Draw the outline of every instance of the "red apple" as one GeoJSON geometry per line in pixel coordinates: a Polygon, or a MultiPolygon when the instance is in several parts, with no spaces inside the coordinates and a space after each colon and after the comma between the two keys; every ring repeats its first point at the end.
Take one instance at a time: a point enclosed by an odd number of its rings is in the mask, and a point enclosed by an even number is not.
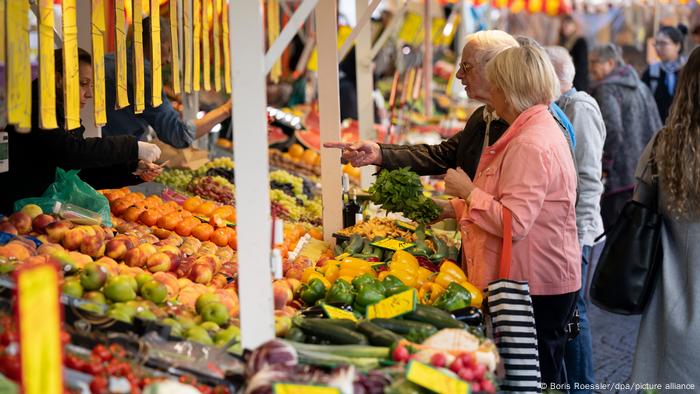
{"type": "Polygon", "coordinates": [[[63,239],[67,231],[73,227],[72,222],[66,220],[62,220],[53,222],[47,225],[45,229],[50,241],[57,243],[60,243],[63,239]]]}
{"type": "Polygon", "coordinates": [[[14,226],[17,230],[19,234],[28,234],[32,229],[32,220],[30,216],[25,213],[21,212],[16,212],[10,216],[10,221],[14,226]]]}
{"type": "Polygon", "coordinates": [[[55,218],[53,216],[45,214],[39,214],[32,222],[32,226],[35,232],[40,233],[45,233],[45,229],[48,224],[55,222],[55,218]]]}
{"type": "Polygon", "coordinates": [[[8,233],[14,235],[18,235],[18,232],[15,226],[8,220],[0,223],[0,232],[3,232],[8,233]]]}
{"type": "Polygon", "coordinates": [[[98,234],[93,236],[88,236],[84,237],[80,247],[81,252],[90,256],[94,258],[98,258],[104,256],[105,248],[105,244],[102,238],[98,234]]]}
{"type": "Polygon", "coordinates": [[[117,260],[121,260],[129,249],[127,246],[127,240],[120,238],[115,238],[108,241],[105,246],[105,255],[113,259],[117,260]]]}
{"type": "Polygon", "coordinates": [[[84,228],[72,228],[65,232],[63,239],[63,246],[69,250],[74,251],[79,249],[85,236],[86,236],[84,228]]]}
{"type": "Polygon", "coordinates": [[[203,284],[208,284],[212,280],[213,276],[213,270],[210,265],[206,263],[197,262],[193,265],[189,276],[192,281],[203,284]]]}
{"type": "Polygon", "coordinates": [[[274,299],[275,309],[282,309],[289,302],[293,299],[293,294],[291,289],[289,285],[285,281],[280,280],[273,282],[273,295],[274,299]]]}

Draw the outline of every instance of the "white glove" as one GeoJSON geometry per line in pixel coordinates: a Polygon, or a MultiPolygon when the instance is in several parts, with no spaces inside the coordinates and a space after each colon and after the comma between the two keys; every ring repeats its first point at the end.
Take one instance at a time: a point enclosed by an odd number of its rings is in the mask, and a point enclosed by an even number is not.
{"type": "Polygon", "coordinates": [[[138,158],[147,162],[154,162],[160,157],[161,153],[160,149],[157,145],[145,142],[139,141],[138,144],[138,158]]]}

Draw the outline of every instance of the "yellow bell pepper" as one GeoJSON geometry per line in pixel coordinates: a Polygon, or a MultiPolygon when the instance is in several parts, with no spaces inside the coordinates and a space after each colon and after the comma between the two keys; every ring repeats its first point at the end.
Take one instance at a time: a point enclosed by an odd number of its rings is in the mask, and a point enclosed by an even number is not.
{"type": "Polygon", "coordinates": [[[391,272],[387,270],[388,271],[383,271],[378,274],[378,280],[382,281],[388,276],[392,274],[391,272]]]}
{"type": "Polygon", "coordinates": [[[350,268],[345,268],[341,266],[339,271],[338,274],[339,277],[345,276],[353,278],[364,274],[368,274],[376,278],[376,274],[372,270],[368,271],[350,268]]]}
{"type": "Polygon", "coordinates": [[[360,259],[352,257],[347,257],[340,262],[340,269],[349,269],[358,270],[364,272],[368,272],[373,271],[371,263],[365,260],[360,259]]]}
{"type": "Polygon", "coordinates": [[[423,304],[433,304],[440,296],[446,290],[443,287],[433,282],[425,282],[421,287],[419,291],[419,302],[423,304]]]}
{"type": "Polygon", "coordinates": [[[401,266],[405,266],[412,267],[416,270],[421,266],[415,256],[403,250],[397,250],[392,257],[391,263],[400,265],[401,266]]]}
{"type": "Polygon", "coordinates": [[[463,287],[472,295],[471,299],[471,303],[470,305],[478,308],[482,308],[481,307],[483,300],[483,294],[476,286],[466,281],[458,283],[463,287]]]}
{"type": "Polygon", "coordinates": [[[447,260],[442,263],[440,270],[434,282],[445,288],[452,282],[460,283],[466,281],[466,276],[462,269],[454,263],[448,260],[447,260]]]}
{"type": "Polygon", "coordinates": [[[416,287],[418,279],[417,275],[404,270],[389,270],[390,274],[395,276],[403,282],[407,286],[412,287],[416,287]]]}
{"type": "Polygon", "coordinates": [[[327,280],[331,282],[334,282],[339,276],[339,274],[340,270],[338,265],[332,264],[327,264],[322,268],[326,268],[324,275],[327,280]]]}
{"type": "Polygon", "coordinates": [[[301,279],[302,283],[308,284],[313,278],[324,278],[323,274],[319,272],[313,267],[310,267],[303,270],[301,279]]]}
{"type": "Polygon", "coordinates": [[[418,276],[419,266],[413,266],[412,264],[404,262],[397,262],[391,261],[388,266],[390,271],[405,271],[410,273],[411,275],[418,276]]]}
{"type": "Polygon", "coordinates": [[[337,276],[339,277],[335,280],[341,280],[341,279],[349,283],[351,283],[354,278],[355,277],[345,276],[337,276]]]}
{"type": "Polygon", "coordinates": [[[430,280],[430,278],[437,274],[434,273],[434,272],[428,269],[423,267],[419,267],[418,271],[418,275],[419,281],[421,281],[426,282],[430,280]]]}

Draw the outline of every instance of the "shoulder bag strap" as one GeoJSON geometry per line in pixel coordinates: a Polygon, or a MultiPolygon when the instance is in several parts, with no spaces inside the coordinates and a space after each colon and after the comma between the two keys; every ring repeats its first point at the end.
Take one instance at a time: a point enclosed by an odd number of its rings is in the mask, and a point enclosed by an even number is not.
{"type": "Polygon", "coordinates": [[[512,214],[510,210],[503,205],[503,241],[500,265],[499,279],[508,279],[509,277],[512,255],[512,214]]]}

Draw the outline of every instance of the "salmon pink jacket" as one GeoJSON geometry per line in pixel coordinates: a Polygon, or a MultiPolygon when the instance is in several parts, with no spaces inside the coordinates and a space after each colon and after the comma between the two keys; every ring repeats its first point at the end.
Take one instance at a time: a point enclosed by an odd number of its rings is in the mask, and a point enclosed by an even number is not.
{"type": "Polygon", "coordinates": [[[469,197],[468,203],[461,199],[451,200],[462,236],[463,248],[462,264],[466,271],[470,282],[482,289],[498,278],[503,232],[503,207],[512,211],[512,231],[513,241],[511,266],[509,279],[529,282],[531,295],[557,295],[577,291],[581,285],[581,264],[575,214],[576,186],[576,172],[567,141],[545,105],[536,105],[523,112],[494,145],[486,147],[481,157],[474,181],[476,187],[469,197]]]}

